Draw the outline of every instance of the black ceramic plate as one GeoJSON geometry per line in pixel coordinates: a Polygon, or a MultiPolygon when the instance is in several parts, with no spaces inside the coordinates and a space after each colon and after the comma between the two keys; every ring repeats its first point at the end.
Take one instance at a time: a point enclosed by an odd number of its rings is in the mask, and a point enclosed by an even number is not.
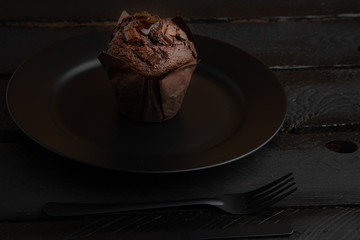
{"type": "Polygon", "coordinates": [[[105,73],[97,59],[98,53],[105,48],[110,36],[106,31],[78,36],[49,46],[30,58],[18,68],[10,81],[7,92],[7,104],[13,119],[24,132],[43,146],[70,159],[93,165],[112,169],[139,172],[176,172],[202,169],[227,163],[241,158],[253,152],[270,140],[276,133],[282,124],[286,111],[286,98],[283,88],[267,67],[250,55],[235,47],[220,41],[196,35],[198,52],[201,60],[194,74],[181,109],[177,116],[165,123],[140,123],[129,120],[119,115],[114,95],[105,73]]]}

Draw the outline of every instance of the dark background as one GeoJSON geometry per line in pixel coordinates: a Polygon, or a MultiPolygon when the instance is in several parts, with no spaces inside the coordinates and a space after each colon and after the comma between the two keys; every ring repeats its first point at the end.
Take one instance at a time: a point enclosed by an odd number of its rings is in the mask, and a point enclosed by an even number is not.
{"type": "Polygon", "coordinates": [[[325,146],[329,141],[338,140],[353,143],[356,149],[360,143],[360,3],[356,0],[343,1],[339,0],[325,1],[299,0],[293,1],[277,0],[175,1],[156,0],[150,1],[23,1],[0,0],[0,191],[0,239],[37,239],[41,236],[57,239],[67,239],[74,236],[88,236],[106,232],[126,232],[215,228],[222,228],[246,223],[263,224],[282,220],[290,222],[296,230],[292,238],[329,239],[355,239],[359,234],[360,170],[359,151],[344,153],[331,151],[325,146]],[[44,47],[55,42],[75,35],[98,31],[111,30],[123,8],[130,13],[145,10],[156,13],[163,17],[183,16],[194,33],[218,39],[234,45],[250,53],[264,63],[276,76],[282,84],[287,94],[288,112],[282,129],[271,142],[255,153],[241,160],[224,166],[192,173],[164,175],[150,175],[108,171],[76,163],[58,156],[42,148],[27,137],[18,129],[8,113],[6,103],[6,86],[16,68],[27,58],[44,47]],[[41,215],[40,206],[48,200],[67,201],[117,201],[124,202],[175,199],[188,196],[205,196],[226,192],[245,191],[261,185],[290,171],[294,173],[299,190],[276,205],[274,209],[255,216],[239,216],[229,215],[212,208],[184,208],[167,211],[153,211],[85,218],[53,220],[41,215]]]}

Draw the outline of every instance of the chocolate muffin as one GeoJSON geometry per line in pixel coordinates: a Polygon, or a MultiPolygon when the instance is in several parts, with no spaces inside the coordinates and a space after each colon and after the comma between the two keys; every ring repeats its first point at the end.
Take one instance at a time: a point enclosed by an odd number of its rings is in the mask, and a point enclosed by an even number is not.
{"type": "Polygon", "coordinates": [[[197,64],[197,53],[195,47],[194,39],[189,29],[180,17],[170,19],[162,19],[158,16],[147,12],[136,13],[132,15],[123,12],[119,19],[117,26],[113,30],[106,51],[102,52],[99,56],[100,61],[104,67],[114,88],[118,100],[120,112],[130,118],[138,121],[149,122],[159,122],[167,120],[176,115],[180,108],[193,72],[197,64]]]}

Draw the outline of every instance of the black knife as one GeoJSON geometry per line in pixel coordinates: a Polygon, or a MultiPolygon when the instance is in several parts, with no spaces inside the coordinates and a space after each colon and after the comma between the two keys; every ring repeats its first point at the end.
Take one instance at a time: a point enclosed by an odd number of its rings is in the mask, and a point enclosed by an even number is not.
{"type": "Polygon", "coordinates": [[[198,230],[196,231],[168,232],[154,232],[140,233],[120,234],[116,234],[112,235],[108,234],[95,235],[86,237],[75,238],[71,238],[71,240],[140,240],[218,240],[233,239],[256,238],[275,237],[279,237],[290,236],[293,232],[293,228],[289,224],[282,222],[270,224],[252,225],[246,225],[221,229],[198,230]]]}

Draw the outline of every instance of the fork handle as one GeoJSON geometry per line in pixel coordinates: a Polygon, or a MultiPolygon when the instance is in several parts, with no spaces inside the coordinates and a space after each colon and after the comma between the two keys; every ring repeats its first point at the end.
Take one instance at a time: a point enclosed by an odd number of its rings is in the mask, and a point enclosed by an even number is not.
{"type": "Polygon", "coordinates": [[[42,209],[44,213],[50,216],[54,216],[58,217],[63,216],[74,216],[95,214],[110,213],[124,212],[128,211],[141,210],[155,209],[162,208],[183,206],[198,205],[207,205],[220,206],[224,204],[221,200],[215,199],[195,199],[191,200],[184,200],[161,202],[130,204],[104,203],[84,203],[62,202],[49,202],[44,205],[42,209]]]}

